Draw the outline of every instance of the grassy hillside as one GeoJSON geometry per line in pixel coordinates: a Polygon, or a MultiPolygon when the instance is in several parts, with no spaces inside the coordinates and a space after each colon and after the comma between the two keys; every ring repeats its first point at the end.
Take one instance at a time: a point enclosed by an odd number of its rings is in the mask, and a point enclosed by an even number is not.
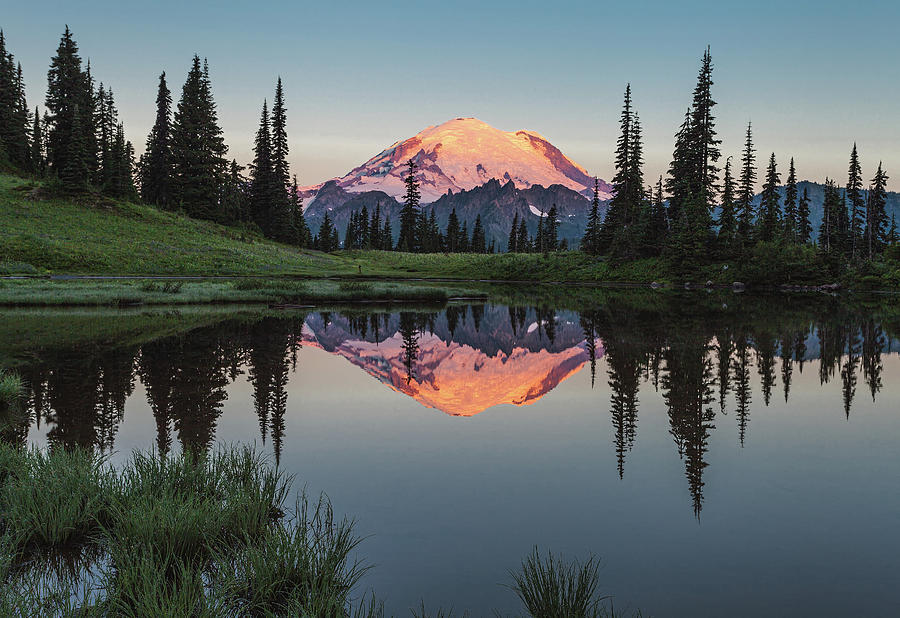
{"type": "Polygon", "coordinates": [[[315,252],[305,252],[269,241],[252,232],[200,221],[148,207],[96,196],[86,196],[75,201],[49,197],[38,184],[16,177],[0,174],[0,221],[4,229],[0,241],[0,273],[37,272],[108,274],[319,274],[325,271],[337,274],[353,267],[338,258],[315,252]]]}

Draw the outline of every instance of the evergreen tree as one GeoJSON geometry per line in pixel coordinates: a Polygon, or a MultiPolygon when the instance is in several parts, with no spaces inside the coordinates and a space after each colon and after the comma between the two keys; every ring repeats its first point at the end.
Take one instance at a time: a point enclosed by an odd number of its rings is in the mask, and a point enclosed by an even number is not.
{"type": "Polygon", "coordinates": [[[479,213],[476,217],[475,223],[473,228],[471,250],[474,253],[486,253],[487,249],[485,233],[480,215],[479,213]]]}
{"type": "Polygon", "coordinates": [[[711,111],[716,104],[711,95],[712,75],[713,68],[709,46],[704,54],[693,97],[691,125],[694,134],[692,138],[694,145],[691,152],[696,156],[697,178],[691,184],[691,193],[696,194],[711,213],[715,198],[718,193],[718,168],[716,164],[721,156],[719,147],[721,140],[717,139],[717,133],[715,129],[715,117],[711,111]]]}
{"type": "Polygon", "coordinates": [[[391,250],[393,246],[392,228],[390,216],[391,215],[387,214],[385,220],[384,226],[382,232],[381,238],[382,250],[391,250]]]}
{"type": "Polygon", "coordinates": [[[91,169],[89,165],[92,154],[91,145],[95,140],[92,114],[93,94],[90,89],[90,81],[82,70],[78,47],[67,25],[48,72],[48,86],[45,105],[49,113],[47,156],[49,166],[64,184],[64,190],[71,192],[86,189],[91,169]]]}
{"type": "Polygon", "coordinates": [[[737,238],[737,224],[734,181],[731,171],[731,157],[726,160],[720,210],[718,221],[718,244],[724,256],[731,256],[734,248],[734,244],[737,238]]]}
{"type": "Polygon", "coordinates": [[[174,114],[172,131],[173,191],[172,203],[185,209],[188,214],[196,218],[216,220],[222,217],[219,211],[219,197],[228,165],[224,157],[227,151],[218,122],[215,103],[212,94],[207,62],[201,66],[199,57],[195,55],[182,91],[182,95],[174,114]]]}
{"type": "Polygon", "coordinates": [[[799,241],[804,244],[809,242],[812,234],[812,226],[810,218],[810,201],[808,193],[808,187],[804,186],[803,194],[798,203],[797,216],[797,233],[799,241]]]}
{"type": "Polygon", "coordinates": [[[468,253],[470,250],[470,239],[468,231],[468,225],[467,221],[463,221],[462,227],[458,241],[458,251],[462,253],[468,253]]]}
{"type": "Polygon", "coordinates": [[[867,216],[866,233],[868,256],[870,260],[877,254],[881,252],[886,242],[886,232],[887,224],[886,203],[887,199],[886,184],[889,178],[883,169],[882,163],[880,161],[876,174],[872,181],[866,212],[867,216]]]}
{"type": "Polygon", "coordinates": [[[166,75],[164,71],[160,76],[156,101],[157,109],[155,122],[147,138],[145,153],[141,160],[140,179],[142,199],[148,203],[167,209],[172,208],[172,163],[171,140],[172,136],[171,115],[172,97],[166,82],[166,75]]]}
{"type": "Polygon", "coordinates": [[[785,189],[784,214],[783,224],[784,236],[785,240],[790,243],[798,242],[798,192],[795,167],[793,156],[790,161],[789,172],[786,182],[785,189]]]}
{"type": "Polygon", "coordinates": [[[553,251],[557,251],[559,247],[558,232],[559,221],[558,220],[558,212],[556,204],[552,204],[543,226],[544,239],[543,240],[543,252],[553,251]]]}
{"type": "Polygon", "coordinates": [[[418,215],[420,195],[418,182],[415,177],[416,165],[411,158],[408,162],[408,173],[404,181],[406,188],[404,204],[401,210],[401,222],[400,235],[397,246],[397,250],[410,252],[418,250],[418,240],[416,236],[416,223],[418,215]]]}
{"type": "Polygon", "coordinates": [[[851,256],[854,260],[860,256],[866,215],[865,210],[865,201],[863,197],[862,179],[856,144],[852,148],[848,174],[848,181],[845,191],[845,197],[850,203],[850,244],[851,256]]]}
{"type": "Polygon", "coordinates": [[[28,139],[30,115],[25,96],[25,88],[21,65],[17,65],[13,54],[7,51],[4,32],[0,29],[0,163],[5,157],[9,163],[23,171],[32,171],[31,152],[28,139]]]}
{"type": "Polygon", "coordinates": [[[458,217],[455,208],[453,208],[449,216],[446,231],[446,238],[447,252],[454,253],[461,251],[460,244],[461,229],[458,217]]]}
{"type": "Polygon", "coordinates": [[[524,214],[520,221],[516,244],[519,252],[527,253],[533,250],[532,246],[529,239],[525,217],[524,214]]]}
{"type": "Polygon", "coordinates": [[[780,177],[777,171],[775,155],[773,152],[770,158],[762,191],[759,215],[758,219],[759,241],[770,242],[775,240],[779,229],[780,211],[778,188],[780,177]]]}
{"type": "Polygon", "coordinates": [[[288,191],[291,181],[287,159],[289,151],[286,128],[286,111],[281,77],[278,77],[276,87],[274,103],[272,108],[271,123],[271,156],[273,171],[281,191],[279,196],[281,204],[289,204],[288,191]]]}
{"type": "Polygon", "coordinates": [[[668,218],[673,231],[681,218],[682,208],[691,195],[691,188],[689,183],[692,173],[691,167],[694,157],[692,151],[693,145],[691,141],[693,130],[690,109],[685,112],[684,120],[675,136],[675,143],[672,160],[670,164],[665,186],[669,195],[668,218]]]}
{"type": "Polygon", "coordinates": [[[305,220],[302,201],[300,194],[296,175],[294,175],[291,187],[290,196],[290,204],[291,226],[293,233],[292,243],[300,247],[306,248],[311,245],[311,234],[308,226],[305,220]]]}
{"type": "Polygon", "coordinates": [[[620,257],[632,257],[636,250],[637,239],[635,232],[643,196],[642,152],[640,122],[632,107],[630,83],[625,90],[623,108],[620,119],[620,135],[617,142],[615,165],[616,171],[612,182],[614,194],[608,205],[607,213],[599,231],[599,240],[600,250],[608,252],[620,257]]]}
{"type": "Polygon", "coordinates": [[[334,227],[328,212],[326,211],[317,236],[317,249],[324,252],[331,252],[338,249],[338,244],[336,238],[337,231],[334,227]]]}
{"type": "Polygon", "coordinates": [[[39,112],[37,108],[35,108],[31,138],[31,149],[30,160],[32,172],[39,177],[43,175],[45,167],[45,161],[43,148],[44,138],[39,112]]]}
{"type": "Polygon", "coordinates": [[[669,227],[663,191],[663,183],[662,176],[660,176],[657,183],[655,195],[653,195],[649,218],[649,224],[646,229],[644,245],[646,249],[646,254],[652,256],[660,256],[665,246],[669,227]]]}
{"type": "Polygon", "coordinates": [[[737,201],[738,217],[738,237],[743,244],[749,243],[752,235],[752,230],[755,217],[753,202],[755,181],[757,177],[755,163],[755,151],[752,140],[752,125],[748,122],[744,149],[741,161],[741,171],[738,189],[737,201]]]}
{"type": "Polygon", "coordinates": [[[254,148],[254,158],[251,168],[250,200],[251,218],[267,236],[273,237],[277,231],[275,219],[280,196],[279,182],[275,175],[273,167],[270,125],[267,103],[264,99],[260,120],[260,124],[256,136],[254,148]]]}
{"type": "Polygon", "coordinates": [[[890,246],[895,246],[898,242],[898,231],[896,223],[895,215],[896,214],[892,213],[890,226],[887,238],[887,241],[890,246]]]}
{"type": "Polygon", "coordinates": [[[518,211],[516,211],[512,222],[508,239],[507,252],[512,253],[517,252],[517,235],[519,222],[518,211]]]}
{"type": "MultiPolygon", "coordinates": [[[[595,176],[592,201],[586,228],[581,243],[581,250],[587,253],[595,255],[600,253],[601,249],[600,233],[602,224],[600,219],[599,210],[600,203],[599,194],[599,181],[595,176]]],[[[515,233],[515,222],[511,234],[515,233]]]]}
{"type": "Polygon", "coordinates": [[[249,215],[249,197],[250,193],[248,180],[243,176],[244,167],[237,164],[236,160],[232,160],[223,186],[222,209],[225,220],[236,222],[247,220],[249,215]]]}

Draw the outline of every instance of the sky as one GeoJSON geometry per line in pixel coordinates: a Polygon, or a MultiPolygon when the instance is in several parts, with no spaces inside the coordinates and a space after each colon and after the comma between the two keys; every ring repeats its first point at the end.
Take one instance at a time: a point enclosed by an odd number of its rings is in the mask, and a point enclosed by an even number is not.
{"type": "Polygon", "coordinates": [[[752,121],[760,161],[775,151],[784,178],[789,158],[794,156],[800,178],[822,181],[826,175],[845,181],[850,148],[857,142],[866,180],[871,178],[880,159],[892,177],[888,188],[900,189],[900,2],[864,0],[709,2],[659,0],[620,2],[445,1],[395,2],[186,2],[70,1],[5,2],[0,18],[9,50],[22,62],[30,105],[43,104],[48,64],[68,23],[96,79],[113,88],[127,135],[140,153],[154,118],[158,74],[165,69],[176,103],[193,54],[207,58],[229,156],[248,163],[263,98],[272,99],[276,78],[282,76],[287,102],[292,167],[302,186],[343,175],[393,143],[452,118],[474,116],[502,130],[534,129],[595,176],[610,180],[624,87],[629,81],[644,130],[647,181],[665,173],[671,155],[674,135],[689,104],[703,50],[711,46],[718,130],[724,155],[739,158],[747,122],[752,121]]]}

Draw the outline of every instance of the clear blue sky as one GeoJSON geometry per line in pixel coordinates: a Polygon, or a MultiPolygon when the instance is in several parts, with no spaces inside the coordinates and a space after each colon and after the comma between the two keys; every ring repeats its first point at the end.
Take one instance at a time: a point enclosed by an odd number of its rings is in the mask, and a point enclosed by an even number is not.
{"type": "Polygon", "coordinates": [[[140,152],[153,119],[157,75],[165,69],[176,101],[193,53],[209,58],[214,91],[232,157],[247,162],[263,97],[271,98],[276,76],[283,76],[288,102],[292,163],[303,185],[341,175],[395,141],[456,116],[475,116],[503,130],[534,129],[591,172],[610,179],[622,92],[630,80],[644,128],[648,179],[664,172],[672,149],[672,138],[688,105],[701,54],[708,43],[712,48],[719,131],[725,155],[739,155],[745,123],[752,118],[760,158],[775,150],[783,169],[793,155],[801,177],[820,180],[827,174],[844,180],[850,146],[857,141],[867,180],[881,158],[892,177],[891,188],[900,189],[900,3],[887,1],[713,2],[487,2],[176,2],[49,1],[5,2],[0,21],[10,49],[23,64],[31,106],[44,100],[47,66],[66,22],[72,29],[85,59],[90,57],[95,77],[113,87],[128,136],[140,152]]]}

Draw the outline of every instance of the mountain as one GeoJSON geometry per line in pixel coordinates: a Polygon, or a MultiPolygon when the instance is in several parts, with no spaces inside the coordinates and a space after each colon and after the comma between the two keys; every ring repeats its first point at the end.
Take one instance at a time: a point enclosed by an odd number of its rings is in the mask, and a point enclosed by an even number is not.
{"type": "MultiPolygon", "coordinates": [[[[525,221],[530,234],[535,235],[541,213],[547,213],[555,203],[559,213],[559,239],[566,239],[570,247],[577,247],[586,225],[591,202],[580,194],[560,184],[548,186],[534,185],[526,189],[517,188],[511,180],[503,184],[495,178],[478,187],[441,196],[438,200],[423,207],[428,211],[433,208],[439,227],[445,230],[450,213],[455,209],[461,224],[466,222],[471,233],[477,215],[481,215],[488,245],[494,240],[497,251],[505,251],[512,222],[516,214],[525,221]]],[[[316,197],[305,210],[307,223],[314,232],[318,230],[327,211],[338,231],[340,240],[344,240],[345,229],[352,213],[360,210],[365,206],[370,216],[379,206],[383,217],[390,215],[395,243],[398,237],[401,203],[383,191],[369,191],[361,193],[350,193],[335,181],[328,181],[318,191],[316,197]]],[[[606,201],[601,206],[601,216],[605,215],[606,201]]]]}
{"type": "MultiPolygon", "coordinates": [[[[547,187],[558,184],[589,197],[593,189],[593,178],[580,166],[569,159],[545,138],[533,131],[504,132],[474,118],[457,118],[436,126],[428,127],[413,137],[397,142],[335,182],[349,193],[363,193],[369,191],[381,191],[395,198],[402,198],[405,192],[403,180],[407,172],[406,162],[411,159],[419,166],[418,174],[423,203],[433,202],[447,193],[473,189],[492,179],[513,183],[516,188],[526,189],[536,185],[547,187]]],[[[302,189],[305,197],[314,195],[325,183],[302,189]]],[[[601,182],[602,199],[609,199],[611,188],[605,182],[601,182]]]]}
{"type": "MultiPolygon", "coordinates": [[[[330,316],[327,322],[320,313],[309,316],[303,328],[303,343],[342,357],[396,391],[404,393],[426,406],[452,415],[472,416],[498,404],[528,405],[535,402],[583,367],[590,359],[583,331],[578,324],[578,316],[567,311],[540,317],[532,308],[521,314],[521,325],[515,324],[507,308],[499,306],[462,308],[464,314],[451,324],[446,312],[436,316],[430,330],[418,332],[415,354],[408,368],[399,314],[386,315],[376,331],[369,329],[361,333],[344,315],[330,316]]],[[[604,354],[602,345],[598,340],[594,346],[597,359],[604,354]]]]}

